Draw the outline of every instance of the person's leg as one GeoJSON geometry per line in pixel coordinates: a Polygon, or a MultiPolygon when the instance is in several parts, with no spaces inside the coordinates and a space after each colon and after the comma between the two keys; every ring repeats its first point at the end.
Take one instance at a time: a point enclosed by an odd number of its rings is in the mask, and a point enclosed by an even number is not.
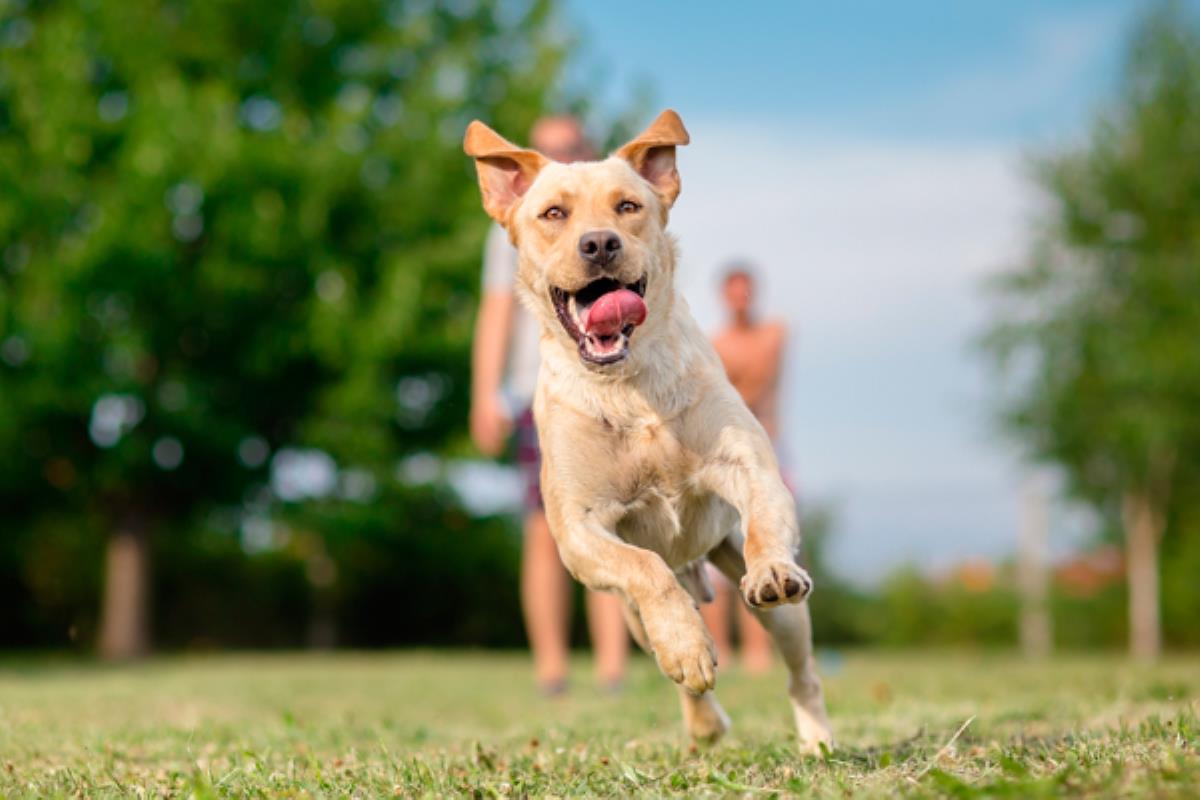
{"type": "MultiPolygon", "coordinates": [[[[714,598],[711,602],[700,605],[700,612],[718,651],[718,667],[729,667],[733,662],[733,654],[730,635],[730,609],[734,590],[731,584],[716,568],[709,564],[705,564],[704,568],[710,570],[710,581],[713,588],[714,598]]],[[[739,601],[737,606],[743,605],[739,601]]]]}
{"type": "Polygon", "coordinates": [[[750,674],[761,674],[769,671],[772,663],[772,646],[771,637],[758,618],[740,599],[736,604],[741,651],[742,665],[745,671],[750,674]]]}
{"type": "Polygon", "coordinates": [[[596,680],[603,688],[618,688],[624,679],[629,647],[629,638],[621,599],[613,593],[586,591],[587,612],[590,636],[594,652],[596,680]]]}
{"type": "Polygon", "coordinates": [[[568,575],[562,564],[543,511],[530,511],[526,517],[521,576],[521,597],[527,632],[534,660],[536,681],[545,692],[556,693],[565,689],[568,669],[568,625],[570,604],[568,575]]]}

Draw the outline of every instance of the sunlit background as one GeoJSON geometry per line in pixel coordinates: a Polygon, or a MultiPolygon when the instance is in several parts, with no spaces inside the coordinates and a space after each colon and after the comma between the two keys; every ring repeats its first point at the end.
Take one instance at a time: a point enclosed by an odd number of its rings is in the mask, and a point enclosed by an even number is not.
{"type": "MultiPolygon", "coordinates": [[[[1129,105],[1131,74],[1200,85],[1193,3],[1084,2],[773,4],[571,2],[71,2],[51,4],[0,1],[0,322],[0,531],[0,634],[0,647],[68,648],[130,657],[157,648],[444,645],[521,646],[516,588],[521,483],[509,460],[484,459],[466,437],[470,345],[487,223],[460,139],[476,116],[519,142],[542,113],[577,112],[599,146],[613,148],[666,106],[682,114],[693,141],[678,154],[684,189],[671,221],[682,247],[681,287],[705,330],[720,326],[719,278],[730,263],[750,264],[759,278],[762,317],[785,319],[790,332],[783,389],[783,454],[798,478],[820,590],[812,602],[822,644],[1016,643],[1023,563],[1044,576],[1061,644],[1118,647],[1128,637],[1122,521],[1146,497],[1168,553],[1163,611],[1169,644],[1197,644],[1193,591],[1180,564],[1196,563],[1193,471],[1186,380],[1156,377],[1136,386],[1171,397],[1170,424],[1129,404],[1150,434],[1114,434],[1112,452],[1082,456],[1035,425],[1002,425],[1011,385],[997,365],[997,331],[1013,320],[995,276],[1036,272],[1048,230],[1070,229],[1063,246],[1093,253],[1067,179],[1046,178],[1046,162],[1105,142],[1100,116],[1129,105]],[[1160,501],[1140,478],[1111,479],[1105,467],[1166,453],[1172,493],[1160,501]],[[1170,67],[1134,69],[1158,52],[1170,67]]],[[[1138,202],[1109,201],[1105,253],[1119,259],[1156,218],[1138,202]]],[[[1128,360],[1187,365],[1189,347],[1162,339],[1128,360]]],[[[1187,192],[1191,172],[1166,170],[1147,179],[1187,192]]],[[[1181,118],[1200,113],[1180,89],[1181,118]]],[[[1191,219],[1183,203],[1155,207],[1191,219]]]]}

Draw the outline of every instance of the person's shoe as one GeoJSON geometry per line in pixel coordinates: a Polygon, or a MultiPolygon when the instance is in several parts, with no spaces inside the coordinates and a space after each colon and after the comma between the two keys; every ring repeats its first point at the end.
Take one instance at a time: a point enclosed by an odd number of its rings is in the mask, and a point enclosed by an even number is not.
{"type": "Polygon", "coordinates": [[[624,689],[624,678],[613,678],[600,681],[599,686],[601,693],[608,695],[616,695],[622,693],[624,689]]]}

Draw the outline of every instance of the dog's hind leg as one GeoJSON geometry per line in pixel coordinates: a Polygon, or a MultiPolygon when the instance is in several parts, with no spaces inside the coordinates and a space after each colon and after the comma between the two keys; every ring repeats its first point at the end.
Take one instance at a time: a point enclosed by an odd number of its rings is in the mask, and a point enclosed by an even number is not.
{"type": "Polygon", "coordinates": [[[641,617],[636,608],[629,601],[622,599],[622,607],[627,627],[633,639],[645,652],[652,653],[641,617]]]}
{"type": "MultiPolygon", "coordinates": [[[[772,637],[789,672],[788,692],[797,727],[800,748],[803,753],[818,753],[823,744],[827,746],[832,744],[832,734],[825,707],[822,689],[812,654],[810,617],[807,603],[779,605],[769,609],[752,609],[772,637]]],[[[709,554],[709,559],[737,586],[746,570],[740,533],[734,533],[709,554]]]]}
{"type": "Polygon", "coordinates": [[[708,691],[700,695],[692,694],[682,687],[677,687],[682,709],[685,729],[691,738],[699,742],[714,743],[731,727],[730,719],[717,700],[713,691],[708,691]]]}
{"type": "MultiPolygon", "coordinates": [[[[730,728],[730,721],[711,690],[696,696],[681,686],[677,686],[680,699],[685,729],[691,738],[701,742],[715,742],[730,728]]],[[[641,618],[636,609],[629,602],[622,603],[627,626],[633,638],[644,651],[651,652],[641,618]]]]}

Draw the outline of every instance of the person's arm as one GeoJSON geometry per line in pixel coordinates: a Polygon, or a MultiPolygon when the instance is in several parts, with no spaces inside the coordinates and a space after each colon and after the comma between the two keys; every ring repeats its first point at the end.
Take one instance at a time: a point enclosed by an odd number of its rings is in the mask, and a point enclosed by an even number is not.
{"type": "Polygon", "coordinates": [[[731,367],[732,360],[728,351],[728,346],[724,335],[724,331],[720,331],[711,338],[711,342],[725,371],[727,377],[732,381],[733,377],[731,367]]]}
{"type": "Polygon", "coordinates": [[[783,321],[771,323],[770,330],[769,355],[765,363],[769,365],[757,403],[757,411],[759,418],[773,442],[779,434],[778,406],[781,378],[784,362],[784,355],[787,339],[787,327],[783,321]]]}
{"type": "Polygon", "coordinates": [[[788,335],[786,323],[781,320],[771,323],[772,338],[771,343],[771,368],[768,383],[769,391],[773,393],[777,390],[780,380],[784,362],[784,357],[788,335]]]}
{"type": "Polygon", "coordinates": [[[476,322],[472,351],[472,384],[470,418],[470,429],[473,441],[484,454],[494,457],[502,451],[512,424],[500,400],[500,390],[511,330],[515,298],[512,291],[493,289],[484,292],[476,322]]]}

